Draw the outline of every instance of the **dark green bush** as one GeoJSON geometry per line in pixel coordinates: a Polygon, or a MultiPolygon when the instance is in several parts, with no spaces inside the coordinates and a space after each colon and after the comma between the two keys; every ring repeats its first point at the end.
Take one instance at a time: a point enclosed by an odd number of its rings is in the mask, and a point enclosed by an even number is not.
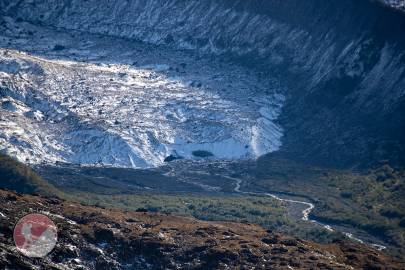
{"type": "Polygon", "coordinates": [[[22,193],[34,194],[53,195],[59,195],[59,191],[36,174],[32,169],[25,165],[10,157],[0,153],[0,188],[16,191],[22,193]]]}

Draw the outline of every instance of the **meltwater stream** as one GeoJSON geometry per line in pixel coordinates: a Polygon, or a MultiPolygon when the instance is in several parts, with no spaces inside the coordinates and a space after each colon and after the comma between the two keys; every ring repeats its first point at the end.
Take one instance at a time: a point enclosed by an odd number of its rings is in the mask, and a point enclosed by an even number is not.
{"type": "Polygon", "coordinates": [[[370,245],[379,250],[383,250],[386,249],[386,246],[374,243],[368,242],[370,241],[365,241],[357,237],[352,233],[343,231],[335,227],[334,225],[319,221],[310,217],[310,215],[315,206],[313,203],[302,201],[290,199],[282,198],[273,193],[269,193],[247,192],[240,190],[242,182],[242,179],[225,176],[222,177],[235,181],[235,186],[234,191],[241,194],[252,195],[264,196],[268,196],[273,198],[279,201],[294,204],[302,205],[306,208],[302,211],[302,215],[301,219],[304,221],[308,221],[316,224],[323,227],[325,229],[332,232],[334,231],[338,231],[342,233],[349,238],[355,241],[366,244],[370,245]]]}

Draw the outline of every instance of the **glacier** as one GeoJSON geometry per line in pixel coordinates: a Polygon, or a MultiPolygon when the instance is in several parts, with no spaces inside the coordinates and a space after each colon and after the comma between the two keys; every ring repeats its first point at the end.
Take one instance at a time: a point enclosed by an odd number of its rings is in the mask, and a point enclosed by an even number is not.
{"type": "Polygon", "coordinates": [[[17,21],[10,17],[5,17],[4,31],[0,34],[0,95],[1,99],[0,118],[0,149],[24,162],[33,164],[65,162],[75,164],[143,168],[161,166],[169,155],[190,159],[200,159],[193,155],[193,151],[208,151],[214,155],[209,159],[251,159],[280,148],[283,131],[276,121],[285,99],[277,79],[262,78],[244,68],[229,61],[214,58],[206,59],[191,53],[114,38],[75,31],[68,32],[17,21]]]}

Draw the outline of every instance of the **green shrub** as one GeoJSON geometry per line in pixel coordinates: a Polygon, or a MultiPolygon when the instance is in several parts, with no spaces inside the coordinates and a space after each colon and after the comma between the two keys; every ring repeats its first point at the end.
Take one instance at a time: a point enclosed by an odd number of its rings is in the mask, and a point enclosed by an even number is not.
{"type": "Polygon", "coordinates": [[[0,154],[0,188],[7,189],[22,193],[35,194],[39,194],[53,196],[58,196],[62,193],[39,176],[30,168],[22,163],[4,154],[0,154]]]}

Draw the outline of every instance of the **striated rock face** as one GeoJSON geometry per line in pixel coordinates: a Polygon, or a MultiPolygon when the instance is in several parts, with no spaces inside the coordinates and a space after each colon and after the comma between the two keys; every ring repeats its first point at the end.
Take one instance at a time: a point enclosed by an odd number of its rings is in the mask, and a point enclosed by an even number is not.
{"type": "Polygon", "coordinates": [[[347,242],[339,242],[329,245],[320,245],[266,231],[256,225],[224,222],[204,222],[193,219],[141,212],[127,212],[90,207],[56,199],[50,199],[18,194],[0,190],[0,202],[2,206],[0,217],[0,267],[7,269],[32,269],[38,267],[42,269],[214,269],[278,269],[371,269],[403,269],[403,265],[375,250],[359,244],[347,242]],[[13,245],[12,234],[13,228],[18,219],[31,212],[45,214],[54,221],[58,229],[58,242],[55,249],[44,259],[39,260],[27,258],[17,252],[13,245]]]}
{"type": "MultiPolygon", "coordinates": [[[[405,27],[405,15],[383,7],[375,1],[341,0],[328,1],[318,0],[301,1],[297,0],[275,1],[253,0],[191,1],[173,0],[164,2],[156,0],[112,1],[80,0],[62,1],[12,1],[8,0],[0,2],[0,7],[6,15],[38,24],[126,38],[153,44],[166,45],[183,50],[189,50],[207,55],[213,54],[229,57],[265,77],[278,78],[287,99],[279,120],[284,131],[281,152],[298,159],[319,164],[349,166],[386,159],[398,164],[404,164],[405,124],[403,118],[405,107],[405,38],[403,34],[405,27]]],[[[390,5],[400,8],[402,1],[385,1],[390,5]]]]}

